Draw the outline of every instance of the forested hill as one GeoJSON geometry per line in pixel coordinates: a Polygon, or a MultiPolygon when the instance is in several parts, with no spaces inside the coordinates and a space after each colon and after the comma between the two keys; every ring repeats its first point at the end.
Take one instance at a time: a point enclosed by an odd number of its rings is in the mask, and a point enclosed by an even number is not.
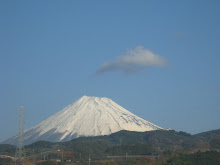
{"type": "MultiPolygon", "coordinates": [[[[81,137],[68,142],[56,143],[41,141],[36,142],[30,145],[25,146],[26,151],[32,152],[33,148],[37,152],[41,152],[51,150],[57,150],[61,149],[66,151],[77,152],[88,154],[104,154],[113,155],[124,154],[126,151],[130,154],[157,154],[161,153],[165,151],[178,152],[186,151],[195,152],[199,150],[220,149],[220,140],[219,136],[220,134],[220,130],[216,130],[203,133],[195,135],[191,135],[187,133],[183,132],[179,132],[172,130],[167,131],[165,130],[158,130],[156,131],[142,132],[120,131],[107,136],[87,137],[81,137]]],[[[0,145],[0,154],[4,153],[12,154],[11,151],[16,147],[9,145],[0,145]]]]}
{"type": "Polygon", "coordinates": [[[158,130],[156,131],[144,132],[140,132],[122,131],[112,134],[108,136],[90,137],[84,137],[78,138],[68,142],[63,143],[63,145],[67,146],[71,146],[73,147],[77,144],[89,144],[98,142],[97,146],[101,145],[106,147],[103,147],[107,149],[110,146],[114,146],[135,145],[142,144],[149,145],[149,147],[151,147],[153,152],[159,153],[167,150],[174,151],[193,151],[210,149],[210,146],[208,141],[200,137],[195,136],[184,132],[179,132],[172,130],[168,131],[162,130],[158,130]]]}
{"type": "Polygon", "coordinates": [[[220,129],[216,130],[214,130],[206,132],[201,133],[193,136],[197,137],[195,138],[201,138],[199,139],[203,138],[202,139],[209,142],[211,150],[212,149],[220,149],[220,129]]]}
{"type": "Polygon", "coordinates": [[[214,130],[206,132],[200,133],[193,136],[199,137],[202,137],[208,140],[211,140],[220,138],[220,129],[216,129],[218,130],[214,130]]]}

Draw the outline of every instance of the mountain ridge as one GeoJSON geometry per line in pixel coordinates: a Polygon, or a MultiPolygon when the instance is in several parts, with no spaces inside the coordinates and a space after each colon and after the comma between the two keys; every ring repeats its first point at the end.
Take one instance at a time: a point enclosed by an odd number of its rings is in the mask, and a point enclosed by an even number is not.
{"type": "MultiPolygon", "coordinates": [[[[31,153],[34,148],[38,152],[49,150],[55,150],[62,149],[67,151],[84,153],[85,154],[104,154],[112,152],[113,155],[114,150],[118,148],[119,149],[124,147],[122,146],[135,146],[142,145],[140,146],[146,145],[151,148],[152,153],[161,153],[165,151],[173,152],[196,152],[200,150],[202,151],[211,150],[220,150],[220,145],[212,145],[212,141],[216,139],[212,136],[212,131],[204,132],[202,136],[192,135],[188,133],[180,131],[179,132],[172,130],[159,130],[143,132],[138,132],[122,130],[121,131],[114,133],[110,135],[106,135],[93,137],[81,137],[64,142],[58,142],[38,141],[28,145],[25,145],[25,149],[30,151],[31,153]],[[208,139],[204,138],[203,135],[209,137],[208,139]]],[[[11,145],[0,144],[0,152],[9,152],[14,151],[11,149],[15,149],[15,146],[11,145]]],[[[215,133],[220,134],[220,129],[218,130],[214,130],[215,133]]],[[[145,154],[143,153],[133,153],[136,154],[145,154]]],[[[126,150],[126,152],[131,152],[130,150],[126,150]]],[[[125,153],[125,151],[122,152],[125,153]]]]}
{"type": "MultiPolygon", "coordinates": [[[[39,140],[43,140],[55,142],[63,141],[67,141],[81,136],[91,136],[108,135],[112,133],[117,132],[121,130],[136,131],[142,132],[162,129],[164,129],[139,117],[130,112],[116,103],[110,99],[105,97],[92,97],[84,96],[79,99],[61,110],[54,115],[43,121],[37,125],[29,129],[24,132],[24,140],[25,144],[29,144],[39,140]]],[[[15,136],[3,142],[9,144],[15,144],[18,138],[15,136]]]]}

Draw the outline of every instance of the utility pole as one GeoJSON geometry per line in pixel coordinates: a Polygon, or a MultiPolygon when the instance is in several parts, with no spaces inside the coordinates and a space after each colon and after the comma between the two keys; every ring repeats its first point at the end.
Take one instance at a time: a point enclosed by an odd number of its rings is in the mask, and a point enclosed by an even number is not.
{"type": "Polygon", "coordinates": [[[91,158],[90,160],[90,154],[89,157],[89,165],[90,165],[90,162],[91,158]]]}
{"type": "Polygon", "coordinates": [[[36,161],[34,149],[33,150],[33,164],[35,165],[36,163],[36,161]]]}
{"type": "Polygon", "coordinates": [[[16,149],[15,159],[15,165],[16,165],[16,163],[21,164],[23,165],[24,163],[25,154],[24,151],[24,137],[23,139],[24,129],[23,127],[24,123],[24,107],[22,106],[20,106],[19,122],[19,126],[18,141],[16,149]]]}

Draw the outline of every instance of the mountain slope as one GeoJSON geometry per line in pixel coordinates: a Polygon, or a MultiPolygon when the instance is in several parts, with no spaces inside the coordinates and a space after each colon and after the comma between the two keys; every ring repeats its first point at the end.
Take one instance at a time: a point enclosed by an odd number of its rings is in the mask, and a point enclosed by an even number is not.
{"type": "MultiPolygon", "coordinates": [[[[25,131],[24,138],[25,144],[29,144],[39,140],[45,140],[55,142],[63,141],[67,141],[81,136],[89,136],[108,135],[115,132],[122,130],[137,131],[141,132],[163,129],[133,114],[122,107],[110,99],[103,97],[102,98],[96,97],[91,97],[83,96],[83,97],[66,107],[62,110],[34,127],[30,129],[25,131]]],[[[3,143],[16,144],[17,140],[17,136],[7,140],[3,143]]]]}
{"type": "MultiPolygon", "coordinates": [[[[209,143],[205,138],[193,135],[183,132],[179,132],[172,130],[167,131],[163,130],[159,130],[143,132],[139,132],[127,131],[124,130],[117,132],[110,135],[90,137],[82,137],[76,138],[70,141],[64,142],[56,142],[56,143],[44,141],[39,141],[25,146],[26,153],[32,154],[34,148],[35,153],[40,153],[48,151],[56,151],[60,150],[69,151],[77,153],[80,153],[85,156],[91,155],[122,155],[126,153],[131,154],[146,154],[146,152],[150,151],[155,154],[156,153],[161,153],[165,151],[168,151],[172,153],[179,152],[195,152],[199,150],[203,151],[213,149],[219,149],[218,145],[211,146],[212,141],[213,139],[209,139],[210,141],[209,143]]],[[[0,154],[5,155],[9,155],[13,156],[15,150],[15,146],[10,145],[0,144],[0,154]]],[[[204,133],[210,134],[208,132],[204,133]]]]}
{"type": "Polygon", "coordinates": [[[209,141],[215,139],[220,139],[220,129],[216,129],[218,130],[215,130],[204,132],[194,135],[195,136],[204,138],[208,140],[209,141]]]}
{"type": "Polygon", "coordinates": [[[219,151],[220,147],[220,129],[216,130],[214,130],[206,132],[200,133],[193,136],[195,136],[203,139],[209,142],[211,148],[214,149],[218,149],[219,151]]]}

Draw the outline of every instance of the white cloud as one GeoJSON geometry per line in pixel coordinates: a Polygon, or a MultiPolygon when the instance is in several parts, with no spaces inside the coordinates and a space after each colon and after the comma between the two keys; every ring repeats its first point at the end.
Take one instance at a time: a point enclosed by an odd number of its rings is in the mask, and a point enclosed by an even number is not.
{"type": "Polygon", "coordinates": [[[147,49],[143,49],[145,48],[141,46],[139,46],[131,50],[129,50],[127,54],[128,55],[118,57],[112,62],[107,62],[103,63],[101,67],[96,71],[96,73],[100,73],[116,71],[122,71],[128,73],[134,73],[142,70],[146,68],[154,66],[159,67],[164,66],[168,64],[168,60],[158,55],[147,49]]]}

